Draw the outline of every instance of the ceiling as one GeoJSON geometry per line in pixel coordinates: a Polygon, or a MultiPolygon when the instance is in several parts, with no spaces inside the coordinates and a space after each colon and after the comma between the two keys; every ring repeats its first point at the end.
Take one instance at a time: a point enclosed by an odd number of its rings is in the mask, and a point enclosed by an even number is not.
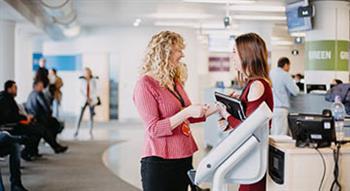
{"type": "MultiPolygon", "coordinates": [[[[155,24],[166,25],[200,26],[212,28],[224,28],[223,21],[224,16],[227,14],[227,5],[224,3],[219,4],[215,3],[197,3],[187,2],[183,0],[74,0],[74,6],[78,14],[79,21],[83,27],[121,27],[132,26],[136,19],[141,19],[140,26],[154,26],[155,24]]],[[[229,14],[232,18],[232,22],[234,25],[246,22],[246,20],[235,19],[238,15],[251,16],[257,15],[256,19],[262,16],[272,16],[285,17],[284,12],[274,12],[268,10],[263,12],[254,10],[248,12],[247,7],[260,6],[269,7],[272,11],[275,6],[284,7],[284,1],[278,0],[256,0],[249,4],[230,4],[230,6],[235,6],[229,12],[229,14]]],[[[285,20],[279,21],[274,20],[270,21],[263,21],[281,24],[285,24],[285,20]]],[[[236,2],[239,0],[232,0],[229,2],[236,2]]]]}
{"type": "Polygon", "coordinates": [[[0,19],[3,20],[8,20],[18,22],[25,22],[26,20],[23,16],[12,8],[12,7],[2,0],[0,0],[0,19]]]}
{"type": "MultiPolygon", "coordinates": [[[[257,31],[267,29],[272,31],[272,35],[289,38],[287,30],[284,10],[285,6],[285,0],[71,0],[73,3],[73,7],[77,14],[77,19],[82,29],[93,29],[107,27],[132,27],[136,25],[140,27],[167,26],[196,28],[202,31],[228,32],[239,31],[245,28],[251,31],[257,31]],[[231,25],[228,29],[224,27],[223,20],[225,16],[230,16],[231,20],[231,25]],[[200,3],[197,1],[206,1],[212,3],[200,3]],[[231,2],[228,5],[227,1],[231,2]]],[[[39,0],[0,0],[0,19],[7,19],[22,22],[26,21],[22,15],[17,12],[10,6],[4,2],[17,2],[20,4],[31,5],[31,8],[40,6],[39,0]]],[[[48,21],[38,26],[52,25],[50,15],[44,14],[36,14],[34,10],[35,21],[41,20],[48,21]]],[[[30,15],[26,20],[33,20],[30,15]]],[[[57,36],[57,32],[52,32],[56,34],[50,36],[57,36]]],[[[50,0],[54,2],[62,0],[50,0]]],[[[49,30],[44,30],[49,34],[49,30]]],[[[48,27],[41,27],[47,29],[48,27]]]]}

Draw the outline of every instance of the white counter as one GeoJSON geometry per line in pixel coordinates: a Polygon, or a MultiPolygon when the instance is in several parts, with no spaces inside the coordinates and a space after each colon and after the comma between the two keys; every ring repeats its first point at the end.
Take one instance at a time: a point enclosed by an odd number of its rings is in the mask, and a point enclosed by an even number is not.
{"type": "MultiPolygon", "coordinates": [[[[281,143],[275,142],[270,138],[270,146],[280,151],[284,154],[284,180],[283,184],[278,184],[272,180],[269,172],[268,174],[267,187],[269,191],[318,191],[324,170],[321,157],[315,149],[309,148],[297,148],[294,143],[281,143]]],[[[340,150],[339,169],[339,181],[342,186],[342,190],[350,190],[350,143],[342,146],[340,150]]],[[[323,184],[321,190],[329,190],[333,181],[333,172],[334,166],[333,153],[334,145],[330,148],[323,148],[319,149],[325,159],[326,165],[326,172],[323,184]]],[[[275,164],[274,163],[272,158],[272,164],[270,160],[270,166],[275,164]]]]}

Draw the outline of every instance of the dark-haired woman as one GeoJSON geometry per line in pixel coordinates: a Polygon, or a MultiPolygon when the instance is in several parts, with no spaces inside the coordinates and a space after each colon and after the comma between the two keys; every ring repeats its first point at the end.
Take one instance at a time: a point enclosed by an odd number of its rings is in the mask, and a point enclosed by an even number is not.
{"type": "MultiPolygon", "coordinates": [[[[261,37],[254,33],[249,33],[237,37],[235,45],[233,49],[233,59],[235,68],[242,73],[243,73],[248,80],[247,84],[242,93],[239,97],[245,107],[246,112],[246,116],[248,116],[256,110],[260,104],[264,102],[268,105],[271,110],[273,109],[273,99],[271,85],[269,75],[269,68],[267,62],[268,52],[265,43],[261,37]]],[[[218,109],[221,116],[227,120],[229,124],[229,128],[235,128],[242,122],[231,115],[227,113],[225,107],[220,104],[217,104],[218,109]]],[[[266,182],[265,177],[259,181],[253,184],[245,185],[240,185],[239,191],[264,191],[266,190],[265,186],[266,182]]]]}

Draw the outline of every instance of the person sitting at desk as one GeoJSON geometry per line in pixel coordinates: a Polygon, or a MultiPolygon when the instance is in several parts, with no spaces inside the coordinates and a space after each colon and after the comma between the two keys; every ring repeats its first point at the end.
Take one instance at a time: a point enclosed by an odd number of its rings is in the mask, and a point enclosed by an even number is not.
{"type": "MultiPolygon", "coordinates": [[[[267,61],[268,54],[264,40],[261,37],[254,33],[249,33],[236,37],[236,44],[233,49],[233,60],[235,68],[248,78],[248,82],[241,95],[233,93],[233,97],[239,98],[245,107],[245,113],[247,117],[256,110],[261,103],[266,102],[270,109],[273,110],[273,99],[270,79],[269,76],[269,71],[267,61]]],[[[217,107],[221,116],[229,122],[229,128],[236,128],[242,121],[235,118],[226,111],[226,107],[222,104],[218,102],[217,107]]],[[[240,185],[239,191],[265,191],[266,178],[265,177],[256,183],[247,185],[240,185]]]]}

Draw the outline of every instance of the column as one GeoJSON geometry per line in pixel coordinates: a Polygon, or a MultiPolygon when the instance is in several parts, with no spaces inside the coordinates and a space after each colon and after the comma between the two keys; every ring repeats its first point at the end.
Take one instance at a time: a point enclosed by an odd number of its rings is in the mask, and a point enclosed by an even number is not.
{"type": "Polygon", "coordinates": [[[1,91],[5,81],[10,80],[8,79],[14,80],[14,59],[15,37],[15,23],[11,21],[4,20],[0,20],[0,83],[1,91]]]}
{"type": "Polygon", "coordinates": [[[332,80],[336,78],[345,82],[349,82],[349,44],[350,36],[349,38],[350,30],[349,32],[350,21],[349,17],[350,3],[347,1],[329,1],[314,1],[313,3],[315,7],[315,16],[313,19],[313,30],[306,32],[305,55],[305,80],[306,84],[326,84],[328,87],[332,80]]]}
{"type": "Polygon", "coordinates": [[[33,38],[33,34],[27,31],[24,27],[17,23],[15,33],[15,57],[14,64],[15,62],[14,71],[14,77],[18,87],[18,91],[17,98],[18,103],[22,103],[26,101],[28,96],[32,90],[33,76],[32,65],[33,61],[32,56],[33,58],[33,45],[34,47],[33,38]]]}

